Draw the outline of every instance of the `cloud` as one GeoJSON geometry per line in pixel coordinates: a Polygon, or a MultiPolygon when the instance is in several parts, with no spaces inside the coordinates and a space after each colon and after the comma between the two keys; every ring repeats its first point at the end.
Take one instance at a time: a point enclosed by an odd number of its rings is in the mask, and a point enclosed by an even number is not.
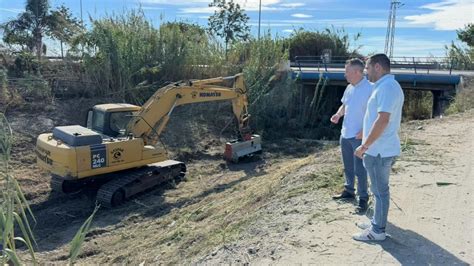
{"type": "MultiPolygon", "coordinates": [[[[137,0],[143,4],[153,4],[176,5],[184,5],[194,7],[198,4],[203,4],[207,5],[213,1],[211,0],[175,0],[171,1],[167,0],[137,0]]],[[[243,8],[247,10],[252,10],[254,11],[259,9],[259,1],[255,0],[232,0],[243,8]]],[[[279,4],[282,0],[261,0],[261,4],[262,8],[267,8],[273,5],[279,4]]],[[[291,5],[293,4],[288,4],[291,5]]]]}
{"type": "MultiPolygon", "coordinates": [[[[234,2],[238,3],[241,7],[247,11],[258,11],[259,9],[259,1],[253,0],[234,0],[234,2]]],[[[280,8],[275,7],[271,7],[280,3],[282,1],[280,0],[261,0],[261,9],[264,10],[268,11],[273,10],[280,10],[280,8]]]]}
{"type": "Polygon", "coordinates": [[[300,13],[296,13],[291,15],[292,17],[301,18],[310,18],[313,16],[309,15],[300,13]]]}
{"type": "MultiPolygon", "coordinates": [[[[286,28],[294,26],[305,27],[329,27],[331,26],[349,28],[355,28],[359,29],[364,28],[380,28],[384,29],[387,27],[387,23],[386,19],[372,19],[362,18],[340,19],[320,19],[314,18],[312,19],[291,19],[287,20],[283,19],[275,20],[266,20],[262,21],[262,25],[265,25],[273,27],[284,27],[286,28]]],[[[425,25],[418,25],[407,23],[409,22],[401,21],[396,24],[396,28],[425,28],[425,25]]],[[[251,22],[250,25],[256,24],[251,22]]]]}
{"type": "MultiPolygon", "coordinates": [[[[204,1],[200,0],[187,1],[179,0],[169,3],[168,0],[140,0],[145,1],[157,3],[162,2],[167,4],[180,5],[186,5],[189,7],[184,7],[180,9],[180,13],[201,13],[205,14],[214,12],[215,8],[207,7],[210,2],[209,0],[204,1]],[[204,5],[201,3],[207,3],[204,5]]],[[[277,6],[282,0],[261,0],[261,11],[274,11],[290,9],[286,7],[277,6]]],[[[234,3],[240,4],[240,7],[246,11],[259,11],[259,1],[251,0],[234,0],[234,3]]]]}
{"type": "Polygon", "coordinates": [[[205,3],[206,5],[210,3],[210,1],[208,0],[175,0],[171,1],[167,0],[140,0],[137,2],[144,4],[153,4],[172,5],[185,5],[205,3]]]}
{"type": "Polygon", "coordinates": [[[24,9],[8,8],[0,8],[0,11],[8,12],[17,14],[25,11],[24,9]]]}
{"type": "Polygon", "coordinates": [[[217,9],[214,7],[190,7],[188,8],[184,8],[180,9],[181,13],[186,13],[197,14],[195,13],[204,14],[212,14],[217,9]]]}
{"type": "MultiPolygon", "coordinates": [[[[447,40],[423,40],[410,36],[395,36],[394,45],[394,56],[397,57],[404,56],[408,56],[423,57],[432,55],[435,56],[445,56],[445,51],[444,46],[449,44],[451,42],[447,40]]],[[[366,38],[362,37],[357,43],[363,45],[362,50],[361,48],[362,53],[383,52],[385,43],[385,38],[381,36],[377,37],[372,37],[366,38]]]]}
{"type": "Polygon", "coordinates": [[[161,10],[164,8],[158,7],[145,6],[141,6],[141,9],[146,10],[161,10]]]}
{"type": "Polygon", "coordinates": [[[281,31],[284,33],[292,33],[295,31],[292,29],[285,29],[281,31]]]}
{"type": "Polygon", "coordinates": [[[282,7],[287,8],[293,8],[305,6],[305,3],[283,3],[279,5],[282,7]]]}
{"type": "Polygon", "coordinates": [[[474,6],[472,0],[444,0],[441,2],[429,4],[419,7],[421,8],[430,10],[430,13],[410,16],[405,16],[404,19],[408,20],[412,24],[430,26],[434,27],[437,30],[454,30],[465,27],[465,25],[474,21],[474,6]]]}

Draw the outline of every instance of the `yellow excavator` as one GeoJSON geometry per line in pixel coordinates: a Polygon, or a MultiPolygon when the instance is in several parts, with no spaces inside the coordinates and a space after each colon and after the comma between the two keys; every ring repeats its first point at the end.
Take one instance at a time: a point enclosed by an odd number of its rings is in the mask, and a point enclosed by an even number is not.
{"type": "Polygon", "coordinates": [[[97,187],[97,200],[102,206],[111,207],[118,205],[134,195],[172,179],[179,180],[185,177],[186,167],[183,162],[170,160],[165,149],[156,145],[175,107],[186,104],[215,101],[231,100],[233,112],[238,121],[240,135],[238,139],[226,143],[224,158],[229,161],[236,162],[243,157],[261,152],[261,136],[250,133],[248,122],[250,116],[247,109],[248,105],[243,75],[239,74],[234,76],[172,83],[158,90],[141,106],[121,103],[96,105],[88,112],[87,127],[76,125],[55,127],[52,133],[45,133],[38,136],[36,146],[37,164],[42,168],[50,171],[52,176],[51,185],[53,190],[68,193],[74,192],[86,187],[97,187]]]}

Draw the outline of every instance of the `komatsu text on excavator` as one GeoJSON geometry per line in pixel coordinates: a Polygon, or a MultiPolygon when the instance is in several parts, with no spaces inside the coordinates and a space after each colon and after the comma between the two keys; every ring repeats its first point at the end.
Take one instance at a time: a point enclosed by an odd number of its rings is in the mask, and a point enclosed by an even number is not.
{"type": "Polygon", "coordinates": [[[53,190],[70,193],[89,186],[98,188],[97,200],[102,206],[111,207],[118,205],[133,195],[172,179],[182,179],[186,172],[186,165],[182,162],[168,159],[166,150],[156,145],[175,107],[186,104],[215,101],[231,100],[233,112],[238,121],[240,136],[238,140],[227,142],[224,153],[225,160],[236,162],[241,158],[261,151],[261,139],[259,135],[251,134],[249,129],[246,90],[242,73],[233,76],[173,83],[160,89],[141,107],[129,104],[102,104],[94,106],[89,112],[87,118],[87,128],[77,125],[55,127],[52,133],[41,134],[38,138],[36,146],[37,162],[39,166],[51,172],[52,176],[51,186],[53,190]]]}

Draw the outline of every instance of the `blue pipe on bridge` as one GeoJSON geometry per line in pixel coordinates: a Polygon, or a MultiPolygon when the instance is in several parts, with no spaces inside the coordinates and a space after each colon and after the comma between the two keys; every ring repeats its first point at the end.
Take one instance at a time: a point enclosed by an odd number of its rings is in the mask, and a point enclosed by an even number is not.
{"type": "MultiPolygon", "coordinates": [[[[411,83],[415,84],[419,83],[428,84],[435,84],[444,85],[446,84],[451,85],[455,85],[459,84],[460,80],[460,75],[436,74],[415,74],[399,73],[395,73],[395,78],[398,82],[402,83],[411,83]]],[[[345,81],[344,72],[299,72],[293,71],[292,78],[296,79],[298,75],[300,79],[304,81],[307,80],[319,80],[320,75],[331,80],[341,81],[345,81]]]]}

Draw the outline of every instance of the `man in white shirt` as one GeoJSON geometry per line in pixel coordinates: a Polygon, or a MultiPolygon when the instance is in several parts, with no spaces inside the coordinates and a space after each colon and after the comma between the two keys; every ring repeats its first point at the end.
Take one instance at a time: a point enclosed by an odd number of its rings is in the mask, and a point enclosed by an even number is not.
{"type": "Polygon", "coordinates": [[[353,236],[354,240],[365,241],[380,241],[386,239],[385,229],[387,221],[390,200],[389,185],[389,177],[393,161],[401,152],[400,141],[398,133],[400,126],[404,99],[404,95],[400,85],[390,73],[390,59],[384,54],[377,54],[370,57],[366,64],[368,79],[374,83],[374,90],[367,104],[367,110],[364,118],[363,127],[363,137],[362,144],[357,148],[355,153],[358,157],[363,158],[364,165],[370,177],[371,183],[371,189],[375,199],[375,203],[374,214],[370,224],[361,223],[357,224],[363,231],[353,236]]]}
{"type": "Polygon", "coordinates": [[[337,124],[342,116],[344,117],[341,133],[340,142],[345,178],[344,190],[339,194],[332,197],[335,199],[351,199],[355,198],[355,177],[357,176],[358,180],[357,185],[357,192],[359,199],[358,211],[363,213],[367,208],[368,195],[367,188],[367,173],[364,167],[361,159],[354,155],[355,149],[361,145],[363,121],[368,100],[372,92],[373,86],[364,76],[363,72],[365,67],[364,61],[357,59],[352,59],[347,61],[345,68],[345,77],[349,83],[341,100],[342,104],[334,115],[330,119],[331,123],[337,124]]]}

